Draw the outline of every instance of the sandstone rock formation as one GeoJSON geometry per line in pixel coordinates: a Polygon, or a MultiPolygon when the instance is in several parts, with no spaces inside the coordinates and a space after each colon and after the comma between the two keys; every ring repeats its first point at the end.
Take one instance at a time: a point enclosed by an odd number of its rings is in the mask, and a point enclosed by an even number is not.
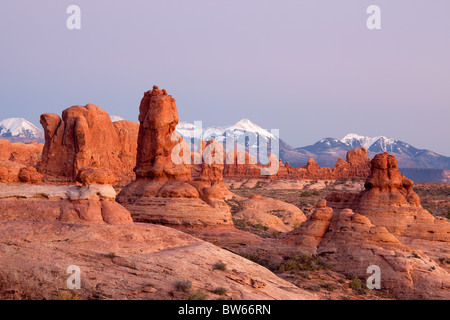
{"type": "Polygon", "coordinates": [[[121,121],[112,123],[108,114],[97,106],[90,104],[83,106],[73,106],[63,111],[62,118],[54,114],[44,114],[40,117],[45,134],[45,144],[42,157],[42,162],[39,166],[39,170],[48,181],[56,181],[74,183],[81,168],[97,163],[101,167],[109,168],[115,175],[117,180],[123,184],[134,179],[132,170],[135,164],[138,129],[138,124],[128,121],[121,121]]]}
{"type": "Polygon", "coordinates": [[[306,217],[299,208],[291,204],[270,198],[253,196],[248,199],[241,201],[243,207],[232,217],[235,219],[242,219],[247,223],[253,225],[261,225],[267,227],[271,230],[279,232],[287,232],[306,221],[306,217]]]}
{"type": "Polygon", "coordinates": [[[21,171],[25,166],[15,162],[9,161],[1,161],[0,164],[0,182],[3,183],[15,183],[20,182],[19,175],[21,171]]]}
{"type": "MultiPolygon", "coordinates": [[[[232,226],[232,220],[229,207],[223,200],[232,196],[223,185],[223,162],[214,163],[203,162],[200,176],[194,180],[191,175],[191,169],[188,163],[191,157],[182,138],[174,133],[178,120],[178,114],[174,98],[154,85],[153,89],[145,93],[141,102],[139,119],[140,123],[137,158],[135,170],[137,179],[125,187],[117,197],[117,201],[125,206],[132,214],[135,221],[165,224],[176,226],[200,227],[209,226],[232,226]]],[[[204,148],[213,148],[211,155],[219,155],[218,159],[223,159],[223,147],[214,141],[209,141],[204,148]]]]}
{"type": "Polygon", "coordinates": [[[94,165],[81,168],[77,176],[77,181],[85,185],[112,185],[116,183],[117,179],[115,175],[111,169],[107,168],[102,168],[96,163],[92,164],[94,165]]]}
{"type": "Polygon", "coordinates": [[[42,182],[42,174],[38,173],[35,167],[29,166],[28,167],[18,163],[11,161],[0,161],[0,183],[18,183],[18,182],[34,184],[38,184],[42,182]]]}
{"type": "Polygon", "coordinates": [[[60,221],[74,223],[132,224],[131,214],[122,206],[114,202],[116,194],[115,190],[109,185],[102,185],[64,186],[36,185],[12,184],[0,184],[0,221],[60,221]]]}
{"type": "Polygon", "coordinates": [[[311,253],[317,253],[317,249],[320,245],[324,236],[328,230],[333,216],[333,209],[326,206],[326,201],[317,202],[315,210],[307,222],[303,223],[301,226],[290,232],[283,235],[282,238],[283,242],[292,243],[311,253]]]}
{"type": "Polygon", "coordinates": [[[427,211],[422,208],[420,204],[420,199],[416,193],[412,190],[413,182],[401,175],[395,157],[386,153],[375,155],[371,162],[371,171],[369,176],[366,180],[364,191],[358,195],[341,193],[332,194],[327,198],[334,208],[350,208],[357,212],[366,216],[376,225],[386,227],[393,235],[402,236],[415,237],[421,239],[450,242],[450,223],[444,219],[435,218],[427,211]]]}
{"type": "Polygon", "coordinates": [[[172,152],[180,140],[174,138],[174,134],[178,120],[178,114],[174,98],[161,90],[155,85],[153,89],[145,93],[140,105],[139,112],[139,119],[140,125],[139,129],[137,159],[135,170],[137,178],[148,178],[154,181],[183,180],[191,180],[190,169],[185,163],[175,164],[172,158],[172,152]]]}
{"type": "Polygon", "coordinates": [[[250,162],[251,156],[247,153],[240,153],[236,151],[229,153],[228,157],[235,160],[228,162],[224,169],[224,176],[227,180],[234,179],[262,179],[285,180],[301,180],[310,179],[329,180],[353,178],[366,178],[370,171],[370,160],[367,156],[367,149],[364,147],[353,149],[348,151],[345,162],[342,158],[338,158],[337,162],[333,169],[319,166],[315,160],[311,158],[305,166],[291,167],[287,161],[284,165],[281,159],[279,161],[279,166],[277,174],[264,176],[260,174],[262,166],[253,159],[250,162]],[[240,156],[241,164],[237,161],[240,156]]]}
{"type": "Polygon", "coordinates": [[[261,165],[256,163],[256,159],[247,152],[243,152],[235,150],[229,152],[226,156],[226,163],[224,169],[223,176],[227,178],[234,179],[250,178],[254,177],[261,178],[266,178],[261,175],[261,165]]]}
{"type": "Polygon", "coordinates": [[[71,297],[76,294],[82,300],[108,300],[112,299],[127,300],[186,300],[192,295],[199,291],[207,295],[207,299],[214,300],[222,298],[234,300],[294,300],[317,299],[316,295],[303,290],[278,277],[268,270],[244,258],[176,230],[158,225],[139,224],[122,226],[118,225],[77,224],[21,221],[0,221],[0,233],[2,237],[0,244],[0,299],[22,299],[51,300],[66,296],[71,297]],[[68,291],[67,286],[67,270],[70,265],[76,265],[81,269],[82,290],[68,291]],[[187,293],[177,289],[177,281],[188,280],[193,284],[187,293]],[[214,266],[218,261],[226,264],[226,270],[215,270],[214,266]],[[216,295],[215,290],[220,287],[226,288],[225,296],[216,295]]]}
{"type": "Polygon", "coordinates": [[[364,178],[368,176],[370,172],[370,159],[367,155],[367,148],[363,147],[359,147],[348,151],[346,157],[346,161],[343,161],[340,157],[332,171],[335,177],[336,178],[344,178],[355,177],[364,178]]]}
{"type": "Polygon", "coordinates": [[[380,284],[382,288],[388,289],[401,299],[449,299],[450,277],[449,273],[439,266],[438,263],[419,250],[408,247],[400,243],[398,239],[384,227],[373,225],[367,217],[353,212],[351,209],[344,209],[339,215],[336,223],[332,230],[325,235],[318,250],[320,256],[332,262],[334,270],[352,275],[361,279],[367,279],[373,271],[368,272],[368,268],[372,266],[378,267],[381,273],[380,284]]]}
{"type": "Polygon", "coordinates": [[[20,182],[25,183],[37,184],[42,183],[43,176],[39,173],[38,172],[36,168],[31,166],[29,167],[25,167],[20,170],[18,177],[20,181],[20,182]]]}
{"type": "Polygon", "coordinates": [[[450,224],[446,219],[434,217],[420,206],[420,197],[412,190],[413,182],[400,174],[395,156],[386,153],[376,155],[371,162],[371,171],[365,183],[365,190],[359,194],[341,193],[334,193],[327,197],[330,206],[334,208],[335,217],[330,226],[330,232],[326,234],[318,250],[319,254],[332,256],[337,259],[340,270],[355,269],[361,276],[368,261],[381,267],[385,276],[385,284],[396,292],[399,297],[405,298],[448,299],[450,284],[449,266],[439,262],[450,258],[450,252],[447,248],[450,241],[450,224]]]}
{"type": "Polygon", "coordinates": [[[43,144],[39,144],[35,142],[27,143],[28,144],[20,143],[12,143],[9,141],[0,139],[0,161],[9,161],[24,165],[25,166],[36,166],[41,159],[43,147],[43,144]]]}

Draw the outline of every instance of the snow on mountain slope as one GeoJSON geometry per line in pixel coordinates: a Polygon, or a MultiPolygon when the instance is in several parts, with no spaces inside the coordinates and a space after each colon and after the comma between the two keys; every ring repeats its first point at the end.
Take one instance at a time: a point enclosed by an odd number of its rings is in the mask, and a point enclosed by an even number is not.
{"type": "Polygon", "coordinates": [[[44,134],[42,130],[27,120],[23,118],[11,118],[0,121],[0,136],[7,138],[24,138],[40,140],[44,139],[44,134]]]}
{"type": "Polygon", "coordinates": [[[368,150],[368,156],[372,158],[375,154],[387,152],[396,156],[400,167],[407,168],[423,168],[450,169],[450,157],[440,155],[428,150],[416,148],[405,142],[395,139],[382,136],[369,137],[351,133],[341,139],[331,138],[325,138],[312,145],[294,149],[297,151],[307,151],[316,155],[314,157],[321,166],[333,167],[338,156],[345,159],[346,152],[351,149],[365,146],[368,150]]]}
{"type": "MultiPolygon", "coordinates": [[[[319,141],[312,145],[299,148],[294,148],[280,139],[279,142],[279,156],[284,162],[289,161],[292,166],[296,166],[305,165],[309,158],[313,158],[322,166],[333,167],[339,157],[345,159],[347,151],[356,148],[365,146],[368,150],[368,156],[372,158],[375,154],[387,152],[396,156],[400,167],[407,168],[425,168],[450,169],[450,158],[440,155],[428,150],[416,148],[405,142],[395,139],[382,136],[371,137],[350,133],[340,139],[334,138],[326,138],[319,141]]],[[[187,139],[196,144],[197,140],[194,133],[197,128],[198,133],[202,134],[202,138],[206,141],[213,138],[221,142],[225,142],[227,134],[231,134],[240,141],[239,138],[248,133],[256,133],[267,140],[275,138],[271,133],[247,119],[243,119],[233,125],[221,127],[216,126],[205,128],[186,122],[180,122],[177,127],[177,132],[187,139]]],[[[247,145],[249,149],[254,151],[256,147],[247,145]]]]}
{"type": "Polygon", "coordinates": [[[275,137],[273,134],[264,129],[247,119],[243,119],[233,125],[229,126],[218,127],[220,126],[214,126],[206,128],[202,128],[193,124],[186,122],[180,122],[177,126],[177,132],[181,135],[185,137],[194,137],[194,131],[197,129],[199,133],[201,133],[204,140],[206,141],[212,138],[214,138],[219,141],[221,141],[225,138],[227,134],[236,136],[238,137],[245,134],[253,133],[257,135],[266,139],[274,139],[275,137]]]}
{"type": "Polygon", "coordinates": [[[339,140],[344,143],[348,145],[352,148],[356,148],[364,146],[365,147],[369,149],[371,145],[372,145],[381,138],[383,138],[390,139],[388,138],[379,136],[377,137],[371,137],[361,136],[357,134],[349,134],[339,140]]]}
{"type": "Polygon", "coordinates": [[[127,119],[125,119],[122,117],[114,115],[111,115],[110,117],[112,122],[114,122],[126,120],[127,119]]]}

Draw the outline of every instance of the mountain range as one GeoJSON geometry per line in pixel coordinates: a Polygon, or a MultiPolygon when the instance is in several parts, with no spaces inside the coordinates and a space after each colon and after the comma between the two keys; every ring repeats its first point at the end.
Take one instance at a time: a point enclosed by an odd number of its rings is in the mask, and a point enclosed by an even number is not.
{"type": "MultiPolygon", "coordinates": [[[[383,136],[369,137],[356,134],[349,134],[340,139],[336,138],[324,138],[312,145],[295,148],[291,146],[282,139],[279,139],[280,157],[284,162],[288,161],[291,166],[296,166],[305,165],[310,158],[314,158],[319,165],[325,167],[333,167],[339,157],[345,158],[347,151],[356,148],[365,146],[368,150],[368,156],[371,157],[379,153],[387,152],[394,155],[397,159],[401,168],[440,169],[450,169],[450,157],[443,156],[429,150],[416,148],[410,144],[399,140],[383,136]]],[[[242,135],[246,132],[252,132],[257,134],[267,140],[274,137],[274,135],[256,124],[247,119],[242,119],[232,126],[200,128],[190,123],[184,122],[180,122],[177,128],[177,132],[185,138],[197,142],[194,138],[193,140],[195,128],[203,133],[203,139],[206,140],[213,138],[221,142],[225,142],[226,138],[226,134],[242,135]]]]}
{"type": "Polygon", "coordinates": [[[23,118],[9,118],[0,121],[0,137],[7,139],[13,142],[26,142],[35,141],[40,143],[44,143],[44,134],[43,130],[36,126],[34,124],[23,118]]]}
{"type": "MultiPolygon", "coordinates": [[[[356,134],[349,134],[342,138],[325,138],[309,146],[294,148],[280,138],[279,143],[280,157],[284,162],[288,161],[292,167],[305,165],[309,158],[314,158],[320,166],[333,167],[339,157],[345,158],[347,151],[351,149],[364,146],[368,149],[368,156],[372,157],[377,153],[388,152],[396,156],[400,168],[427,169],[450,169],[450,157],[443,156],[429,150],[417,148],[408,143],[395,139],[383,136],[369,137],[356,134]]],[[[201,128],[187,122],[180,122],[177,127],[177,132],[193,143],[198,143],[193,137],[196,129],[200,131],[204,140],[214,138],[219,141],[225,143],[227,134],[232,134],[238,137],[243,136],[249,132],[256,134],[270,143],[270,139],[275,138],[274,134],[262,128],[248,119],[242,119],[233,125],[220,127],[216,126],[201,128]]],[[[0,121],[0,137],[15,142],[27,142],[31,141],[44,142],[44,134],[42,129],[23,118],[10,118],[0,121]]],[[[125,120],[117,116],[111,116],[112,121],[125,120]]],[[[254,147],[247,145],[251,150],[256,151],[254,147]]]]}

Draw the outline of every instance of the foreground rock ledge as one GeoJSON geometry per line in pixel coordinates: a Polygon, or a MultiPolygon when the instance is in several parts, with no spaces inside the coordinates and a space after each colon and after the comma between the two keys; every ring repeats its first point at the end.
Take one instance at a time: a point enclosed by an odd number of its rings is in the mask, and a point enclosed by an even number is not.
{"type": "Polygon", "coordinates": [[[213,293],[216,288],[222,287],[228,290],[224,298],[236,300],[245,299],[253,300],[266,299],[301,300],[318,298],[314,295],[302,290],[278,277],[266,269],[246,259],[181,232],[167,227],[146,224],[126,225],[69,224],[56,222],[0,221],[0,295],[0,299],[56,299],[59,293],[67,291],[66,283],[68,275],[66,271],[69,265],[76,265],[80,267],[82,288],[75,292],[83,299],[186,299],[193,293],[200,291],[208,295],[208,299],[216,299],[223,298],[213,293]],[[176,291],[176,281],[185,279],[193,282],[190,293],[176,291]],[[214,264],[220,261],[226,264],[226,270],[214,270],[214,264]]]}

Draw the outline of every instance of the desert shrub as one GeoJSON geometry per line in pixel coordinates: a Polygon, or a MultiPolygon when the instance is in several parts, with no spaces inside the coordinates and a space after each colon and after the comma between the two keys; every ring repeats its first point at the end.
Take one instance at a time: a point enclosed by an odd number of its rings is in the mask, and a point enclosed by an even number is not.
{"type": "Polygon", "coordinates": [[[272,237],[276,238],[278,236],[283,233],[279,231],[275,231],[272,233],[272,237]]]}
{"type": "Polygon", "coordinates": [[[282,218],[287,212],[288,211],[280,209],[278,210],[272,210],[268,211],[269,214],[282,218]]]}
{"type": "Polygon", "coordinates": [[[363,285],[360,279],[356,278],[352,279],[349,283],[349,288],[353,289],[354,290],[358,290],[363,288],[363,285]]]}
{"type": "Polygon", "coordinates": [[[213,270],[217,270],[226,271],[227,269],[227,265],[223,262],[220,261],[216,262],[213,266],[213,270]]]}
{"type": "Polygon", "coordinates": [[[233,218],[233,223],[236,228],[241,229],[248,227],[248,226],[247,222],[243,219],[237,219],[233,218]]]}
{"type": "Polygon", "coordinates": [[[296,228],[300,227],[301,223],[297,222],[298,223],[294,223],[292,227],[294,229],[298,229],[296,228]]]}
{"type": "Polygon", "coordinates": [[[328,291],[333,291],[337,289],[338,288],[335,284],[331,283],[324,283],[320,285],[320,286],[328,291]]]}
{"type": "Polygon", "coordinates": [[[311,197],[312,195],[311,191],[307,190],[306,191],[302,191],[300,195],[302,197],[311,197]]]}
{"type": "Polygon", "coordinates": [[[355,293],[358,295],[366,295],[367,293],[365,288],[360,288],[356,290],[355,289],[355,293]]]}
{"type": "Polygon", "coordinates": [[[201,291],[198,291],[192,294],[188,297],[188,300],[207,300],[208,296],[207,294],[201,291]]]}
{"type": "Polygon", "coordinates": [[[317,271],[322,269],[325,267],[324,263],[313,256],[308,255],[304,255],[301,257],[295,256],[290,258],[290,259],[280,265],[279,270],[281,272],[300,270],[303,271],[317,271]]]}
{"type": "Polygon", "coordinates": [[[298,270],[299,268],[299,258],[296,256],[289,259],[289,260],[281,264],[279,268],[280,272],[293,271],[298,270]]]}
{"type": "Polygon", "coordinates": [[[380,298],[389,299],[396,299],[396,296],[395,295],[390,293],[386,291],[380,290],[376,290],[376,295],[380,297],[380,298]]]}
{"type": "Polygon", "coordinates": [[[223,287],[219,287],[215,289],[214,292],[216,294],[222,296],[226,294],[227,293],[227,289],[223,287]]]}
{"type": "Polygon", "coordinates": [[[306,191],[302,191],[300,195],[301,197],[305,198],[309,197],[318,196],[320,195],[320,192],[317,190],[304,190],[306,191]]]}
{"type": "Polygon", "coordinates": [[[243,207],[242,202],[239,201],[234,199],[225,199],[225,201],[230,208],[232,214],[236,213],[242,210],[243,207]]]}
{"type": "Polygon", "coordinates": [[[267,259],[261,258],[256,255],[252,254],[248,254],[240,252],[239,251],[238,255],[253,262],[258,264],[272,271],[275,271],[279,269],[279,264],[277,264],[267,259]]]}
{"type": "Polygon", "coordinates": [[[259,189],[263,187],[264,183],[262,181],[258,181],[254,188],[257,189],[259,189]]]}
{"type": "Polygon", "coordinates": [[[192,283],[190,280],[182,279],[184,280],[180,280],[176,281],[175,286],[175,287],[177,291],[185,292],[189,291],[192,287],[192,283]]]}
{"type": "Polygon", "coordinates": [[[254,228],[264,231],[266,231],[270,228],[261,224],[257,224],[253,226],[254,228]]]}
{"type": "Polygon", "coordinates": [[[83,299],[76,294],[72,294],[71,292],[60,290],[57,294],[56,300],[81,300],[83,299]]]}
{"type": "Polygon", "coordinates": [[[116,257],[116,253],[112,252],[108,254],[107,257],[112,259],[116,257]]]}
{"type": "Polygon", "coordinates": [[[304,289],[314,292],[320,292],[321,288],[321,286],[316,284],[308,286],[307,285],[304,289]]]}

